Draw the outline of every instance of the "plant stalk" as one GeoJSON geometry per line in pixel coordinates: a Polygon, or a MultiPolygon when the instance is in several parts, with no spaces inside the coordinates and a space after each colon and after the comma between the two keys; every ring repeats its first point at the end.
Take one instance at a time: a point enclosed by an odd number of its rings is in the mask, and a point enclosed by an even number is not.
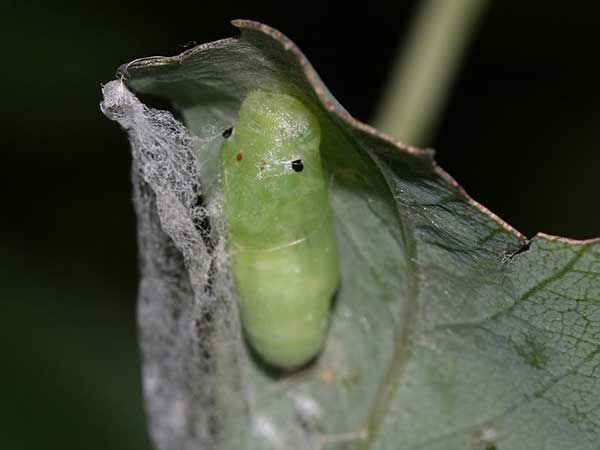
{"type": "Polygon", "coordinates": [[[427,146],[446,102],[451,87],[463,57],[488,0],[423,0],[413,20],[404,45],[396,60],[387,86],[374,122],[376,127],[398,138],[407,143],[419,146],[427,146]]]}

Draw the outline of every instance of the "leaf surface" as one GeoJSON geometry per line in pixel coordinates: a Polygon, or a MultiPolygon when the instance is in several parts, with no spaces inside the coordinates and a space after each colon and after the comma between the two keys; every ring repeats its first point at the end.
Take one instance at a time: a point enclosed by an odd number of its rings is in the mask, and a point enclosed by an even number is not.
{"type": "Polygon", "coordinates": [[[600,416],[600,241],[573,241],[541,234],[529,240],[472,199],[434,162],[432,153],[403,144],[352,118],[331,95],[299,49],[281,33],[257,22],[233,21],[241,36],[199,46],[178,56],[139,59],[120,68],[121,80],[106,85],[103,112],[127,129],[134,152],[134,175],[142,267],[139,312],[146,398],[152,435],[159,449],[263,449],[486,450],[598,449],[600,416]],[[341,281],[333,309],[325,350],[313,365],[295,374],[276,374],[262,366],[245,347],[237,317],[237,305],[228,276],[219,203],[218,156],[222,131],[233,125],[241,101],[254,88],[296,96],[318,116],[322,130],[322,155],[330,186],[341,265],[341,281]],[[185,124],[185,128],[170,115],[144,106],[130,91],[138,95],[168,98],[185,124]],[[202,208],[193,202],[201,194],[202,208]]]}

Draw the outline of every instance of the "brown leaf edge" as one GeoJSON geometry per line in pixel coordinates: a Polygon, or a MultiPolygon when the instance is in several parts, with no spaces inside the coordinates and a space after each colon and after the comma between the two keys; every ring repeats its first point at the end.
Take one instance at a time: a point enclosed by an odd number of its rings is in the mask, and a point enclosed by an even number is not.
{"type": "MultiPolygon", "coordinates": [[[[464,201],[498,224],[501,228],[513,235],[522,242],[524,247],[536,239],[559,242],[570,245],[588,245],[600,243],[600,237],[582,240],[552,235],[540,232],[530,239],[525,236],[490,210],[472,198],[458,182],[434,161],[432,161],[431,152],[404,143],[392,136],[354,118],[333,100],[314,68],[296,44],[278,30],[257,21],[242,19],[231,20],[232,25],[241,30],[242,34],[246,30],[257,31],[266,35],[282,45],[284,50],[290,52],[297,60],[307,81],[314,91],[324,109],[351,127],[381,140],[393,146],[399,151],[413,156],[431,161],[432,171],[450,185],[464,201]]],[[[168,57],[157,56],[137,59],[119,67],[116,75],[122,79],[127,79],[129,69],[140,69],[172,64],[177,64],[198,52],[202,52],[208,48],[218,48],[238,38],[227,38],[194,47],[176,56],[168,57]]]]}

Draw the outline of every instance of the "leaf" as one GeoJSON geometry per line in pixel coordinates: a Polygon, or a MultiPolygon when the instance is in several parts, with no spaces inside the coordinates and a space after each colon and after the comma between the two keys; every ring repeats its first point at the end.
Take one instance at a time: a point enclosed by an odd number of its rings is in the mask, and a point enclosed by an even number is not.
{"type": "Polygon", "coordinates": [[[237,20],[242,36],[199,46],[174,57],[139,58],[120,69],[121,80],[106,84],[103,111],[128,131],[133,150],[141,265],[139,315],[146,399],[152,436],[159,449],[424,449],[573,450],[598,448],[600,425],[600,240],[576,241],[539,234],[530,241],[471,198],[433,160],[431,152],[407,146],[352,118],[333,98],[299,49],[281,33],[255,22],[237,20]],[[341,280],[324,352],[313,366],[293,374],[274,374],[254,359],[243,342],[223,248],[223,230],[217,182],[220,132],[235,123],[237,107],[253,88],[288,93],[302,100],[320,119],[323,134],[322,151],[330,185],[341,264],[341,280]],[[169,114],[144,106],[129,90],[141,95],[167,98],[184,120],[185,128],[169,114]],[[202,206],[194,200],[200,193],[202,206]]]}

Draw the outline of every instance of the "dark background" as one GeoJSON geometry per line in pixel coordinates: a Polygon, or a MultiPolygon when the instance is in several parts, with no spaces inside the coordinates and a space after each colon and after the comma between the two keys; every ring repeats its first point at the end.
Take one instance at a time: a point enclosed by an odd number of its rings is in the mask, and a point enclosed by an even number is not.
{"type": "MultiPolygon", "coordinates": [[[[101,84],[113,78],[117,66],[140,56],[179,54],[190,41],[201,43],[235,35],[228,19],[245,18],[260,20],[283,31],[302,48],[335,96],[354,116],[368,122],[375,108],[386,75],[414,8],[414,0],[340,8],[321,3],[197,2],[192,3],[133,1],[98,3],[76,1],[36,3],[5,0],[0,7],[2,41],[0,114],[5,136],[1,160],[0,263],[0,447],[9,450],[30,449],[150,449],[144,422],[135,326],[136,240],[129,174],[130,156],[125,134],[98,111],[101,84]]],[[[596,2],[497,1],[492,3],[481,24],[431,146],[438,150],[438,161],[478,200],[530,237],[540,231],[582,239],[600,235],[599,183],[600,99],[598,52],[600,41],[600,4],[596,2]]]]}

